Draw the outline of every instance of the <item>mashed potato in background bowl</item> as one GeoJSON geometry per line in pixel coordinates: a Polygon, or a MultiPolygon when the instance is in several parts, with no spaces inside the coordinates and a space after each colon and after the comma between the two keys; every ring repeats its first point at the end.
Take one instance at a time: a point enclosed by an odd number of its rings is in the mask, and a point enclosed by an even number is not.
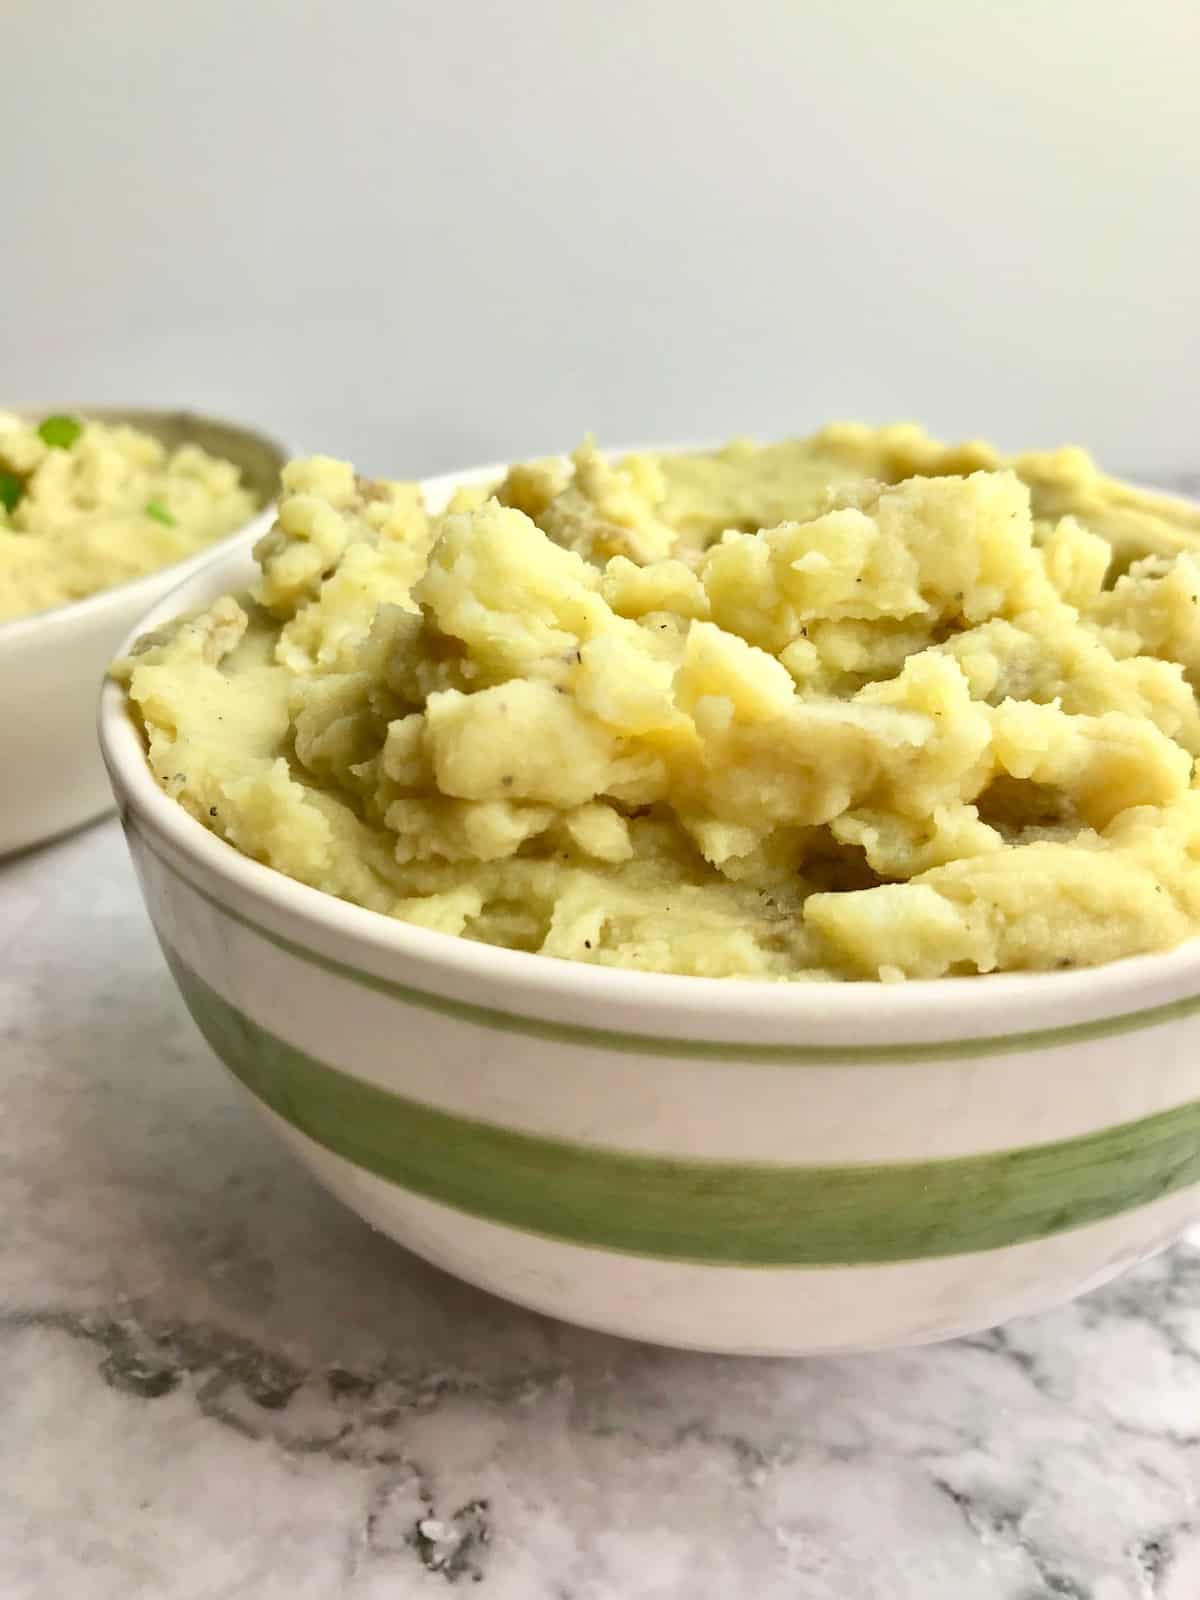
{"type": "MultiPolygon", "coordinates": [[[[357,483],[346,467],[294,466],[280,523],[260,549],[209,566],[150,613],[151,636],[104,689],[101,738],[143,893],[175,981],[211,1046],[299,1158],[363,1218],[445,1269],[554,1316],[665,1344],[767,1354],[877,1348],[952,1337],[1084,1292],[1169,1241],[1200,1214],[1200,942],[1102,964],[1062,967],[1063,946],[1093,958],[1128,947],[1124,895],[1143,907],[1158,881],[1192,871],[1169,817],[1186,799],[1187,670],[1161,644],[1184,607],[1194,512],[1111,484],[1074,455],[988,470],[983,498],[940,526],[947,536],[939,560],[923,559],[902,491],[908,461],[943,461],[949,498],[970,482],[983,447],[946,453],[910,431],[821,435],[820,455],[730,453],[615,471],[584,452],[577,496],[568,463],[520,470],[491,505],[502,469],[427,482],[422,491],[357,483]],[[1095,760],[1150,747],[1162,792],[1107,819],[1069,746],[1073,766],[1055,779],[984,775],[985,805],[960,794],[948,840],[1000,838],[888,884],[859,833],[843,848],[832,823],[796,868],[790,826],[764,828],[763,795],[839,799],[838,819],[873,804],[880,849],[912,848],[899,751],[914,779],[970,769],[935,739],[938,699],[911,704],[910,658],[951,666],[977,762],[1015,761],[991,714],[1006,703],[1076,718],[1095,760]],[[930,889],[961,950],[960,900],[921,875],[1050,846],[1015,878],[1023,912],[984,920],[995,950],[1037,950],[1050,969],[879,981],[813,920],[812,906],[873,906],[881,890],[930,889]],[[802,761],[789,728],[763,718],[785,671],[822,756],[802,761]],[[760,517],[822,526],[778,561],[783,535],[741,543],[760,517]],[[857,616],[856,577],[897,598],[911,621],[857,616]],[[688,535],[660,554],[645,513],[649,490],[688,535]],[[730,751],[752,772],[739,833],[721,812],[737,774],[730,751]],[[510,707],[472,740],[463,708],[556,705],[544,720],[510,707]],[[613,795],[614,766],[630,783],[665,782],[660,798],[613,795]],[[662,728],[665,660],[685,723],[662,728]],[[1136,826],[1166,822],[1160,870],[1136,826]],[[964,663],[950,647],[978,625],[983,648],[964,663]],[[758,564],[727,590],[717,558],[758,564]],[[1085,510],[1056,540],[1062,496],[1085,510]],[[1066,634],[1042,638],[1034,614],[1063,617],[1066,634]],[[1058,855],[1078,845],[1084,866],[1073,878],[1058,855]]],[[[930,959],[927,919],[885,915],[887,965],[902,972],[930,959]]],[[[1190,930],[1186,885],[1163,881],[1172,923],[1135,919],[1137,938],[1190,930]]],[[[995,878],[970,879],[971,904],[993,905],[995,878]]]]}
{"type": "Polygon", "coordinates": [[[271,438],[231,424],[178,412],[99,410],[76,413],[0,412],[0,765],[0,854],[28,847],[97,816],[112,803],[94,737],[94,698],[105,667],[131,624],[161,595],[231,539],[252,539],[270,523],[284,452],[271,438]]]}
{"type": "Polygon", "coordinates": [[[62,414],[35,419],[0,411],[0,622],[66,605],[173,564],[242,528],[262,509],[263,500],[235,462],[207,452],[191,439],[172,447],[154,433],[127,423],[62,414]]]}

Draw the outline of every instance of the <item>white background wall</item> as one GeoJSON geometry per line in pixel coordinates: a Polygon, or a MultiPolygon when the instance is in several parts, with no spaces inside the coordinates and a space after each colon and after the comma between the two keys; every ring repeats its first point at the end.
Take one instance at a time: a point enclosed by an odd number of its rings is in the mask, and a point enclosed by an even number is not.
{"type": "Polygon", "coordinates": [[[298,442],[404,474],[569,444],[588,426],[606,440],[800,431],[832,415],[918,418],[949,434],[985,433],[1011,445],[1079,439],[1115,468],[1180,471],[1200,465],[1196,423],[1200,316],[1200,9],[1193,0],[740,0],[512,0],[489,4],[450,0],[0,0],[0,401],[175,400],[273,424],[298,442]]]}

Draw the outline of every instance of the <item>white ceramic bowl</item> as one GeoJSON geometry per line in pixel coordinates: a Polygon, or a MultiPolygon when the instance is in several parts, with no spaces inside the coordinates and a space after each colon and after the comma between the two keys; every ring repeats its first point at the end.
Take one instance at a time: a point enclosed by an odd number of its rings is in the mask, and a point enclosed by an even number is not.
{"type": "Polygon", "coordinates": [[[187,576],[230,548],[249,547],[274,518],[271,506],[286,453],[273,439],[233,424],[177,412],[86,407],[85,415],[109,422],[127,422],[173,446],[192,442],[239,465],[248,484],[264,499],[264,510],[243,528],[192,557],[74,603],[0,623],[0,856],[46,841],[110,810],[113,799],[94,736],[95,696],[104,671],[136,620],[187,576]]]}
{"type": "MultiPolygon", "coordinates": [[[[885,984],[782,985],[621,972],[503,950],[402,924],[319,893],[240,855],[164,795],[151,776],[121,688],[107,683],[101,703],[101,740],[147,905],[183,997],[210,1043],[279,1134],[326,1185],[373,1225],[462,1278],[563,1319],[666,1344],[722,1351],[785,1354],[887,1347],[952,1337],[1057,1303],[1101,1283],[1170,1240],[1200,1213],[1200,943],[1091,970],[885,984]]],[[[242,553],[191,579],[142,620],[145,628],[246,585],[253,567],[242,553]]]]}

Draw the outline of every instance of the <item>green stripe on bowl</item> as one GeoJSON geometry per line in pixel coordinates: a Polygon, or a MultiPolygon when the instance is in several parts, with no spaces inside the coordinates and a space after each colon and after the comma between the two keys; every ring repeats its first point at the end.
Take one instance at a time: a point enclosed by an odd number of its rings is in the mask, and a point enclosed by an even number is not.
{"type": "MultiPolygon", "coordinates": [[[[304,963],[409,1005],[501,1032],[591,1048],[663,1058],[739,1062],[781,1066],[905,1064],[1029,1053],[1144,1030],[1185,1018],[1200,1011],[1200,993],[1137,1011],[1053,1028],[905,1044],[816,1045],[694,1040],[626,1032],[547,1020],[453,999],[382,977],[318,953],[260,924],[196,884],[161,852],[129,812],[121,815],[136,863],[138,849],[144,850],[171,876],[223,916],[304,963]]],[[[802,1027],[803,985],[797,985],[797,1027],[802,1027]]],[[[878,988],[877,984],[863,983],[863,990],[878,988]]]]}
{"type": "Polygon", "coordinates": [[[380,1178],[474,1216],[571,1243],[657,1258],[720,1265],[801,1267],[896,1262],[998,1248],[1038,1239],[1135,1208],[1200,1181],[1200,1102],[1072,1140],[942,1161],[841,1166],[795,1166],[651,1156],[524,1133],[442,1111],[349,1075],[282,1041],[222,998],[164,942],[164,950],[189,1009],[208,1041],[238,1079],[278,1115],[320,1145],[380,1178]]]}

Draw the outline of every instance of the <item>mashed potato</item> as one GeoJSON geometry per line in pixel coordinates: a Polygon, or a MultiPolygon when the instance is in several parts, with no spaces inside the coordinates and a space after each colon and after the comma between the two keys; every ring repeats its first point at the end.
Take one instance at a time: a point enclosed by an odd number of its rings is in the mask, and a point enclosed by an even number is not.
{"type": "Polygon", "coordinates": [[[609,462],[588,443],[570,459],[514,467],[492,490],[461,490],[446,510],[431,515],[416,486],[361,480],[346,463],[321,458],[290,464],[276,528],[259,543],[257,586],[150,636],[116,669],[144,726],[151,767],[168,794],[237,849],[330,894],[431,929],[567,959],[686,974],[780,978],[898,979],[1091,964],[1176,944],[1200,927],[1200,794],[1192,776],[1200,744],[1200,518],[1189,507],[1109,480],[1077,449],[1004,460],[983,443],[946,448],[912,427],[837,425],[801,442],[609,462]]]}
{"type": "Polygon", "coordinates": [[[135,429],[58,415],[36,425],[0,412],[0,621],[66,604],[178,561],[236,530],[251,518],[258,506],[254,495],[240,484],[238,468],[191,445],[169,452],[157,439],[135,429]]]}

